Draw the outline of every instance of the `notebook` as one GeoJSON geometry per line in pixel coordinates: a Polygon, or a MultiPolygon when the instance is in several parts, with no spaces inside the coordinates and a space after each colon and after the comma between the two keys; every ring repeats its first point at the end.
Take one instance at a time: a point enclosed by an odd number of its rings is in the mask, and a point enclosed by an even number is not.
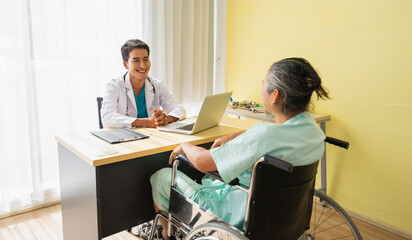
{"type": "Polygon", "coordinates": [[[192,119],[186,119],[182,121],[174,122],[164,126],[157,127],[158,130],[163,131],[179,133],[186,134],[194,134],[198,132],[202,131],[215,126],[219,124],[227,107],[227,105],[232,94],[232,92],[224,93],[206,96],[202,104],[200,111],[196,120],[192,119]]]}
{"type": "Polygon", "coordinates": [[[118,143],[142,139],[150,137],[146,135],[138,132],[131,129],[125,128],[120,128],[118,129],[104,130],[96,131],[92,131],[91,133],[96,136],[112,144],[114,143],[118,143]]]}

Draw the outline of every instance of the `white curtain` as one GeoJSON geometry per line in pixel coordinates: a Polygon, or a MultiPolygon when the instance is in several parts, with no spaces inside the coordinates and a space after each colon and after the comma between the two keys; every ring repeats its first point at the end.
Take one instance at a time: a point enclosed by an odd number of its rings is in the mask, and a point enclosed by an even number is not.
{"type": "Polygon", "coordinates": [[[197,114],[200,104],[205,96],[213,93],[214,34],[214,0],[208,0],[195,1],[191,0],[176,0],[172,1],[156,0],[145,0],[143,3],[143,9],[147,9],[144,15],[144,20],[148,23],[143,26],[143,34],[148,44],[152,46],[151,55],[152,64],[151,75],[154,77],[164,81],[169,90],[173,92],[188,111],[188,116],[197,114]]]}
{"type": "Polygon", "coordinates": [[[98,128],[96,96],[103,96],[105,82],[124,73],[119,47],[128,39],[139,38],[147,42],[151,48],[152,69],[150,75],[164,82],[170,90],[188,109],[189,114],[197,114],[199,104],[205,95],[216,91],[216,83],[222,86],[223,77],[213,80],[216,54],[214,27],[214,8],[218,5],[212,0],[193,1],[189,0],[87,0],[0,0],[0,197],[0,218],[20,210],[38,206],[59,199],[59,186],[57,146],[54,136],[60,133],[75,131],[87,132],[98,128]]]}
{"type": "Polygon", "coordinates": [[[46,0],[0,0],[0,113],[0,216],[4,217],[22,209],[26,209],[59,199],[59,182],[57,152],[57,146],[54,136],[62,132],[81,131],[85,132],[98,128],[96,97],[102,95],[105,83],[111,78],[121,74],[124,70],[120,54],[120,47],[128,38],[135,38],[142,35],[141,2],[133,0],[112,1],[108,0],[72,0],[68,1],[46,0]]]}

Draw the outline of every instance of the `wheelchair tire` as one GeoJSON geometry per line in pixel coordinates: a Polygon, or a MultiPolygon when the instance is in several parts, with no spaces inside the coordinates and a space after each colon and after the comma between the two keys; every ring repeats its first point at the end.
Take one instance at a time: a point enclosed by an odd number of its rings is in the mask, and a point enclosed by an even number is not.
{"type": "Polygon", "coordinates": [[[351,218],[341,206],[328,196],[319,190],[315,190],[314,195],[314,200],[311,219],[310,228],[311,229],[307,230],[301,239],[308,240],[340,239],[349,239],[362,240],[362,237],[358,229],[351,218]]]}
{"type": "Polygon", "coordinates": [[[207,223],[200,225],[199,226],[195,228],[186,235],[185,240],[248,240],[248,238],[243,235],[240,231],[232,228],[221,223],[215,222],[210,222],[212,223],[207,223]]]}

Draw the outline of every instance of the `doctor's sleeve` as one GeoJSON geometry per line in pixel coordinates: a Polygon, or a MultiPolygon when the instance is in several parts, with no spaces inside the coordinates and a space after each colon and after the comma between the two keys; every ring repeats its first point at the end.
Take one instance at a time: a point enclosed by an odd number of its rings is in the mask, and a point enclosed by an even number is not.
{"type": "Polygon", "coordinates": [[[103,100],[101,111],[101,115],[103,126],[106,128],[120,128],[125,127],[130,128],[132,123],[137,118],[133,118],[120,113],[119,104],[118,104],[121,93],[118,85],[117,85],[112,81],[107,83],[105,89],[105,94],[103,100]]]}
{"type": "Polygon", "coordinates": [[[159,91],[160,97],[159,95],[160,101],[160,105],[167,114],[174,117],[179,118],[179,120],[184,119],[186,116],[186,110],[176,99],[173,94],[169,92],[163,84],[159,82],[157,91],[159,91]]]}

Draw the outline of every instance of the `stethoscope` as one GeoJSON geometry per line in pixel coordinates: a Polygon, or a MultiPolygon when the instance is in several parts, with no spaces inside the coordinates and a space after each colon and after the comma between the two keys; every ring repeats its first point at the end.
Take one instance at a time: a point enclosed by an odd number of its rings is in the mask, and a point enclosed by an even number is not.
{"type": "MultiPolygon", "coordinates": [[[[156,92],[155,86],[154,86],[149,77],[147,77],[147,79],[152,86],[153,90],[153,94],[157,93],[156,92]]],[[[126,115],[129,116],[128,102],[126,98],[126,104],[127,102],[126,109],[126,115]]],[[[125,80],[125,78],[128,73],[129,72],[126,72],[123,77],[125,83],[126,78],[125,80]]]]}

